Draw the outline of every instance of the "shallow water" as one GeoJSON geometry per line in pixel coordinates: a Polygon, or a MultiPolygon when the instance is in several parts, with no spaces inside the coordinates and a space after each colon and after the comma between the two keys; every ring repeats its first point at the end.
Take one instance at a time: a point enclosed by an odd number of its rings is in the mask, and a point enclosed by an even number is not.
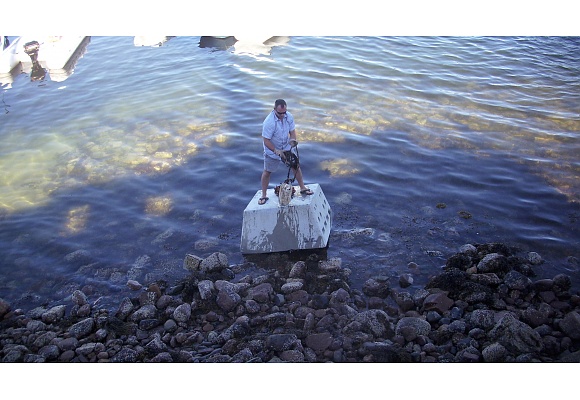
{"type": "MultiPolygon", "coordinates": [[[[200,37],[176,37],[155,48],[134,46],[132,37],[93,37],[67,80],[32,81],[26,71],[2,86],[2,112],[0,120],[0,296],[18,306],[59,300],[89,284],[94,298],[106,303],[126,294],[126,279],[171,281],[183,276],[182,261],[188,252],[203,257],[220,250],[232,264],[245,261],[239,250],[243,209],[259,188],[261,169],[261,124],[276,98],[285,98],[296,120],[301,161],[306,183],[319,183],[333,209],[333,222],[328,257],[341,257],[343,266],[349,266],[355,287],[377,273],[395,278],[402,272],[411,273],[420,286],[464,243],[504,242],[541,255],[546,263],[535,268],[539,276],[570,275],[576,288],[580,288],[580,56],[580,38],[551,37],[384,37],[282,37],[261,46],[240,43],[226,49],[200,46],[200,37]]],[[[272,177],[272,187],[287,177],[282,169],[272,177]]]]}

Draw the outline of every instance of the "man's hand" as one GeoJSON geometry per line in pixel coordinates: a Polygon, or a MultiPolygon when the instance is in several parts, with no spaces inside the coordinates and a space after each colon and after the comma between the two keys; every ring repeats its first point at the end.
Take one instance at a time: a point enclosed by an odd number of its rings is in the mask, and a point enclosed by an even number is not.
{"type": "Polygon", "coordinates": [[[281,158],[281,160],[285,162],[286,160],[286,158],[283,151],[279,149],[275,149],[274,152],[277,155],[281,158]]]}
{"type": "Polygon", "coordinates": [[[294,139],[291,139],[289,142],[291,146],[292,147],[296,147],[298,145],[298,141],[294,139]]]}

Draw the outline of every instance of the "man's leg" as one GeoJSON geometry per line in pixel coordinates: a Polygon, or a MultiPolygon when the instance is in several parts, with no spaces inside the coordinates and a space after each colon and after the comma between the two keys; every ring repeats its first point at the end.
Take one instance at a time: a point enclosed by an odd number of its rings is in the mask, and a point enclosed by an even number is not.
{"type": "Polygon", "coordinates": [[[264,170],[261,177],[261,181],[262,197],[263,198],[267,197],[267,191],[268,185],[270,180],[271,172],[264,170]]]}
{"type": "MultiPolygon", "coordinates": [[[[296,173],[295,177],[300,187],[301,192],[304,191],[309,191],[309,189],[304,185],[302,172],[300,167],[298,167],[296,171],[296,173]]],[[[309,193],[307,194],[311,194],[313,193],[309,193]]]]}

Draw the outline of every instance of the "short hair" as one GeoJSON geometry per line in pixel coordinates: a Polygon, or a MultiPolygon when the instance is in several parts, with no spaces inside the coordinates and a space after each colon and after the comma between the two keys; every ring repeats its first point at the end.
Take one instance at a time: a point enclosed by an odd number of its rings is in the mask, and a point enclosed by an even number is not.
{"type": "Polygon", "coordinates": [[[286,103],[285,100],[281,99],[277,99],[275,102],[274,106],[275,110],[278,106],[282,106],[286,107],[286,103]]]}

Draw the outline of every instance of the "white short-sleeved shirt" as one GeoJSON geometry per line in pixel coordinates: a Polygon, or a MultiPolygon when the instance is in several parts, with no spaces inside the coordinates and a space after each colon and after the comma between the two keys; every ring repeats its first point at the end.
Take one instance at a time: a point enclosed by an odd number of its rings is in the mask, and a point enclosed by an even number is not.
{"type": "MultiPolygon", "coordinates": [[[[276,149],[280,149],[285,151],[290,150],[291,147],[289,143],[290,138],[288,133],[295,129],[294,119],[291,113],[287,111],[281,121],[276,115],[273,109],[263,122],[263,127],[262,136],[265,138],[270,139],[276,149]]],[[[264,145],[264,154],[272,157],[278,157],[269,149],[264,145]]]]}

